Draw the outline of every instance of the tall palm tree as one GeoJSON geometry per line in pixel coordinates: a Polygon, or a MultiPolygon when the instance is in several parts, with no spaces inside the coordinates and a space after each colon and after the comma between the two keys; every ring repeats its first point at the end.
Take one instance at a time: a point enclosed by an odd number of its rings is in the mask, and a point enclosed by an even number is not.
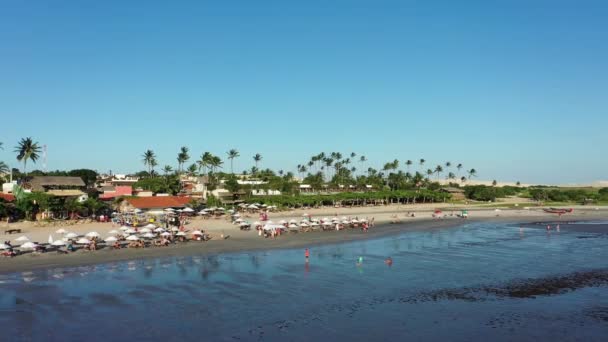
{"type": "Polygon", "coordinates": [[[420,164],[421,170],[423,168],[424,164],[426,161],[426,160],[421,158],[419,161],[419,166],[420,164]]]}
{"type": "Polygon", "coordinates": [[[189,150],[188,148],[184,146],[185,147],[181,147],[180,152],[179,152],[177,157],[178,165],[178,170],[179,172],[183,171],[183,166],[190,158],[189,154],[189,150]]]}
{"type": "Polygon", "coordinates": [[[253,159],[255,163],[256,168],[260,167],[258,165],[258,164],[262,159],[262,158],[261,154],[257,153],[253,156],[253,159]]]}
{"type": "Polygon", "coordinates": [[[155,153],[151,150],[150,149],[146,151],[145,152],[142,156],[142,161],[145,166],[147,166],[148,170],[148,172],[151,176],[152,170],[152,164],[154,160],[155,162],[155,153]]]}
{"type": "Polygon", "coordinates": [[[440,173],[443,172],[443,169],[441,165],[437,165],[434,171],[437,175],[437,179],[439,179],[440,173]]]}
{"type": "Polygon", "coordinates": [[[464,176],[463,175],[460,179],[463,184],[467,181],[467,178],[464,176]]]}
{"type": "Polygon", "coordinates": [[[473,168],[468,171],[468,178],[471,179],[471,178],[476,176],[477,172],[474,168],[473,168]]]}
{"type": "Polygon", "coordinates": [[[0,150],[1,150],[5,149],[3,148],[3,144],[4,143],[0,142],[0,150]]]}
{"type": "Polygon", "coordinates": [[[0,161],[0,173],[8,173],[10,171],[8,165],[2,161],[0,161]]]}
{"type": "Polygon", "coordinates": [[[457,166],[457,169],[460,174],[460,172],[463,166],[460,162],[457,166]]]}
{"type": "Polygon", "coordinates": [[[174,170],[172,168],[170,165],[165,165],[163,168],[163,173],[164,171],[165,175],[167,175],[174,170]]]}
{"type": "Polygon", "coordinates": [[[450,168],[452,164],[450,161],[447,161],[445,164],[446,170],[450,168]]]}
{"type": "Polygon", "coordinates": [[[218,167],[219,168],[222,168],[223,162],[220,157],[216,156],[212,156],[211,159],[211,164],[213,171],[213,172],[217,172],[218,167]]]}
{"type": "Polygon", "coordinates": [[[28,159],[35,163],[39,157],[40,149],[38,142],[33,142],[30,136],[27,138],[22,138],[18,144],[15,148],[14,152],[17,152],[17,161],[23,161],[24,165],[24,173],[27,178],[27,173],[26,168],[28,159]]]}
{"type": "MultiPolygon", "coordinates": [[[[367,160],[366,156],[362,155],[361,157],[360,155],[359,162],[362,164],[364,164],[367,160]]],[[[363,165],[362,168],[363,170],[363,165]]]]}
{"type": "Polygon", "coordinates": [[[430,179],[430,177],[434,172],[433,170],[429,169],[428,168],[426,172],[427,176],[427,179],[430,179]]]}
{"type": "Polygon", "coordinates": [[[235,149],[231,149],[231,150],[227,152],[228,158],[229,160],[230,158],[231,166],[231,173],[234,174],[233,169],[233,163],[234,159],[240,156],[239,152],[235,149]]]}
{"type": "Polygon", "coordinates": [[[155,174],[156,174],[154,169],[155,169],[156,166],[158,166],[158,163],[156,159],[155,158],[150,161],[150,167],[151,169],[150,174],[153,178],[155,174]]]}
{"type": "Polygon", "coordinates": [[[405,162],[406,168],[407,166],[407,170],[409,173],[411,165],[413,164],[412,160],[409,160],[409,159],[405,162]]]}
{"type": "Polygon", "coordinates": [[[457,177],[456,176],[453,172],[449,172],[447,178],[451,180],[453,180],[457,177]]]}
{"type": "Polygon", "coordinates": [[[207,161],[204,154],[200,154],[202,155],[198,158],[200,159],[196,161],[196,163],[198,167],[198,172],[200,176],[201,174],[201,170],[203,170],[205,169],[207,165],[207,161]]]}

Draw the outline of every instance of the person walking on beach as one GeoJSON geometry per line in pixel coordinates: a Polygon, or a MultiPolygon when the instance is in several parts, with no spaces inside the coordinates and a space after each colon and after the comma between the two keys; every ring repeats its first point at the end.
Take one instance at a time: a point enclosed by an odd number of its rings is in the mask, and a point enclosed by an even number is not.
{"type": "Polygon", "coordinates": [[[306,248],[305,251],[305,260],[307,264],[309,261],[310,253],[308,248],[306,248]]]}

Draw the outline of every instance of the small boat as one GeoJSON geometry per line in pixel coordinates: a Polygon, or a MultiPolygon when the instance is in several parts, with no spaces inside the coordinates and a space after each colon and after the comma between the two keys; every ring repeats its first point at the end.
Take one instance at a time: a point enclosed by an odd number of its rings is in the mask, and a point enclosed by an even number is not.
{"type": "Polygon", "coordinates": [[[545,208],[544,211],[548,213],[561,214],[572,213],[573,211],[573,209],[572,208],[568,209],[556,208],[545,208]]]}

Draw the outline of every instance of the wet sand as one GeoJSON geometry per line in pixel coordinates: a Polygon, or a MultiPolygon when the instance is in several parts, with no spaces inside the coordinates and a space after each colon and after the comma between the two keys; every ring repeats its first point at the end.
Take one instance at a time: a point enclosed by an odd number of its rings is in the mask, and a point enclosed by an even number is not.
{"type": "MultiPolygon", "coordinates": [[[[283,248],[302,248],[316,245],[337,243],[374,238],[416,230],[438,229],[458,226],[467,222],[511,222],[518,223],[543,222],[562,222],[564,232],[571,228],[565,222],[574,221],[608,219],[608,210],[581,210],[558,219],[556,215],[550,215],[538,210],[505,210],[498,212],[494,210],[469,210],[471,218],[465,220],[452,216],[440,219],[432,219],[430,211],[416,211],[416,218],[406,217],[403,208],[398,206],[389,207],[373,208],[377,210],[360,210],[370,208],[358,208],[344,209],[308,210],[316,217],[333,216],[330,212],[336,213],[340,216],[374,217],[378,224],[365,233],[358,229],[349,229],[341,231],[326,231],[291,234],[285,234],[275,239],[259,237],[256,231],[242,231],[225,220],[206,220],[196,219],[188,225],[189,230],[203,226],[215,238],[210,241],[180,243],[166,247],[152,247],[140,249],[129,249],[125,248],[118,250],[104,249],[92,252],[82,250],[66,255],[53,252],[41,253],[29,253],[12,258],[0,258],[0,273],[6,273],[47,268],[58,268],[149,258],[213,254],[283,248]],[[230,235],[228,239],[220,239],[220,234],[230,235]],[[399,223],[390,224],[391,220],[399,223]]],[[[111,224],[94,223],[80,227],[69,227],[65,229],[83,234],[95,229],[102,234],[112,229],[111,224]]],[[[304,211],[300,211],[276,213],[270,218],[276,222],[281,219],[299,218],[304,211]]],[[[37,231],[26,235],[47,236],[58,227],[32,228],[37,231]]],[[[571,229],[600,229],[591,225],[571,229]]],[[[544,228],[542,224],[530,224],[529,226],[544,228]]],[[[255,217],[247,220],[254,221],[255,217]]],[[[7,239],[3,235],[0,239],[7,239]]],[[[45,237],[38,240],[45,241],[45,237]]]]}

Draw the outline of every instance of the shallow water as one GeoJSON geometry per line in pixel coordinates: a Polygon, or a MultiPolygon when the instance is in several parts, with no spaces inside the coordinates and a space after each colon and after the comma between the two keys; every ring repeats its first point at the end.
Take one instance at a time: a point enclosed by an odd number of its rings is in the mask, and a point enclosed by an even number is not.
{"type": "Polygon", "coordinates": [[[411,339],[463,341],[480,340],[506,341],[519,340],[605,340],[608,332],[608,235],[570,231],[575,226],[561,225],[561,232],[547,232],[534,225],[527,226],[485,223],[440,230],[412,232],[381,239],[315,247],[311,249],[310,263],[305,263],[302,249],[144,260],[65,269],[57,269],[0,276],[0,326],[2,333],[13,341],[111,340],[116,341],[139,340],[155,341],[198,340],[308,341],[312,340],[357,341],[411,339]],[[514,283],[526,293],[523,297],[512,296],[514,283]],[[389,255],[394,262],[391,268],[383,262],[389,255]],[[550,293],[538,295],[535,290],[548,288],[550,293]],[[361,255],[363,262],[358,266],[356,261],[361,255]]]}

